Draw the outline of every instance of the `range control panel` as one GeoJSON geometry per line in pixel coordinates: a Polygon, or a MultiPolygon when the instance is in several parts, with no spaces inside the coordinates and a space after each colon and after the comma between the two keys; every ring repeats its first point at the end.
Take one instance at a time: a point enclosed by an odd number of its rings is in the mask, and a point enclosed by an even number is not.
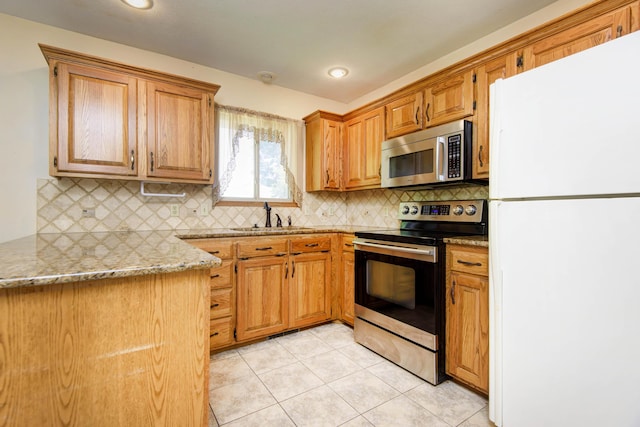
{"type": "Polygon", "coordinates": [[[398,219],[402,220],[425,221],[441,221],[464,222],[481,222],[486,204],[486,200],[468,200],[464,201],[449,201],[409,202],[404,202],[400,203],[398,214],[398,219]]]}

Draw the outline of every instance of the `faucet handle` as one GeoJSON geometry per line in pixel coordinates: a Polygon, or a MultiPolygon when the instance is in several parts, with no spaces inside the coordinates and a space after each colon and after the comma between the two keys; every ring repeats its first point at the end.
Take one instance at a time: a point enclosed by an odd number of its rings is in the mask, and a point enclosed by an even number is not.
{"type": "Polygon", "coordinates": [[[276,226],[277,227],[282,227],[282,222],[280,217],[277,213],[275,214],[277,219],[276,226]]]}
{"type": "Polygon", "coordinates": [[[287,218],[288,220],[288,226],[291,226],[292,224],[292,220],[290,215],[289,214],[287,218]]]}

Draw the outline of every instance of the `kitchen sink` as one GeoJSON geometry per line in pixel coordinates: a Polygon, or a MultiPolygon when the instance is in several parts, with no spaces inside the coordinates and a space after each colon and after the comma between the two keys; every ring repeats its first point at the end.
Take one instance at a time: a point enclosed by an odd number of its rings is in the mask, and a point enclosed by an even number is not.
{"type": "Polygon", "coordinates": [[[273,232],[290,231],[295,231],[308,230],[312,229],[308,227],[292,226],[286,226],[282,227],[241,227],[229,228],[234,231],[255,232],[273,232]]]}

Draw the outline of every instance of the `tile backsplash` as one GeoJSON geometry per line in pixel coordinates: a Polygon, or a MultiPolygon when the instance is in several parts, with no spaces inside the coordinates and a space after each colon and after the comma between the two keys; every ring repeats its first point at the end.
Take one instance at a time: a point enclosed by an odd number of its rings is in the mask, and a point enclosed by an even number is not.
{"type": "MultiPolygon", "coordinates": [[[[37,233],[186,229],[245,227],[255,224],[264,225],[265,217],[264,209],[258,207],[212,206],[211,187],[192,184],[165,184],[145,183],[145,191],[156,193],[187,193],[185,198],[163,198],[142,196],[139,182],[134,181],[64,178],[38,179],[37,192],[37,233]]],[[[449,187],[435,190],[415,191],[385,190],[381,189],[339,193],[329,192],[305,193],[302,208],[284,207],[274,207],[272,211],[272,223],[275,227],[276,213],[282,218],[285,225],[287,216],[291,216],[293,226],[320,226],[343,225],[397,227],[399,222],[395,218],[398,202],[405,201],[484,199],[488,197],[488,187],[475,185],[461,187],[449,187]]]]}

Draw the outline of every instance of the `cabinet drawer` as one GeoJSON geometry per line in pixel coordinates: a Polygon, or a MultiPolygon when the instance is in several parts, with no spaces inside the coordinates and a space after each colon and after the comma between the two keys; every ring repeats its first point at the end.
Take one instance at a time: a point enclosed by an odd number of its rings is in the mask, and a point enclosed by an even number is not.
{"type": "Polygon", "coordinates": [[[342,251],[345,252],[354,252],[354,250],[353,241],[355,237],[354,235],[342,235],[342,251]]]}
{"type": "Polygon", "coordinates": [[[230,287],[232,283],[233,272],[234,264],[233,260],[227,260],[222,262],[222,263],[219,267],[211,268],[210,273],[211,279],[210,283],[212,289],[219,288],[230,287]]]}
{"type": "Polygon", "coordinates": [[[290,250],[292,254],[296,254],[310,252],[331,251],[331,238],[323,236],[324,237],[299,237],[293,236],[290,242],[290,250]]]}
{"type": "Polygon", "coordinates": [[[230,316],[232,313],[232,301],[233,289],[231,288],[227,288],[229,289],[211,290],[211,298],[210,317],[211,319],[218,318],[226,316],[230,316]]]}
{"type": "Polygon", "coordinates": [[[233,242],[229,240],[211,239],[188,239],[187,242],[219,258],[224,259],[228,259],[233,257],[233,242]]]}
{"type": "Polygon", "coordinates": [[[480,248],[477,250],[473,250],[469,248],[458,249],[453,247],[451,250],[451,261],[450,259],[451,270],[459,271],[484,276],[488,276],[488,252],[486,248],[480,248]]]}
{"type": "Polygon", "coordinates": [[[226,345],[233,343],[233,332],[234,326],[232,317],[226,317],[220,319],[210,320],[210,348],[220,347],[226,345]]]}
{"type": "Polygon", "coordinates": [[[253,239],[250,241],[239,242],[237,246],[237,254],[238,258],[248,258],[277,255],[287,255],[287,247],[288,239],[253,239]]]}

